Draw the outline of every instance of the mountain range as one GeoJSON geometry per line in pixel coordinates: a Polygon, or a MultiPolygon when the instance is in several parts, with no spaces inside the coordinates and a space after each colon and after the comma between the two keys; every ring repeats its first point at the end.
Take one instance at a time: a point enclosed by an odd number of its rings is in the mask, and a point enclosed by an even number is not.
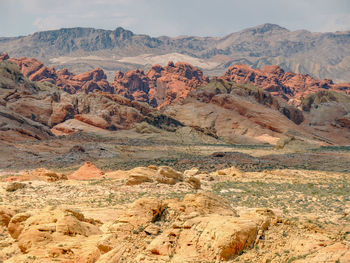
{"type": "Polygon", "coordinates": [[[106,30],[90,28],[68,28],[39,32],[27,36],[11,37],[0,37],[0,52],[8,52],[11,57],[34,57],[57,69],[68,68],[74,72],[79,73],[99,67],[106,72],[108,79],[112,79],[116,70],[124,71],[136,68],[147,70],[154,64],[166,65],[170,61],[185,61],[203,70],[207,76],[222,75],[228,67],[237,64],[245,64],[253,68],[261,68],[266,65],[277,65],[285,71],[307,74],[319,79],[331,79],[335,82],[350,82],[350,31],[323,33],[310,32],[305,30],[292,31],[274,24],[265,24],[250,28],[221,37],[203,37],[189,36],[169,37],[165,36],[153,37],[147,35],[135,34],[128,30],[119,27],[114,30],[106,30]]]}

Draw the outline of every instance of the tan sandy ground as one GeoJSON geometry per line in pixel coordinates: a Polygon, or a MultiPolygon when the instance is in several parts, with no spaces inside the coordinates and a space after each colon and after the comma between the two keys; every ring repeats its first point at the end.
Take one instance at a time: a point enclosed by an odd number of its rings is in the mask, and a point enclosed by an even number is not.
{"type": "Polygon", "coordinates": [[[104,173],[89,162],[72,175],[56,173],[43,169],[25,172],[21,175],[11,176],[2,175],[0,185],[0,259],[7,262],[223,262],[350,262],[350,221],[349,174],[301,170],[276,170],[260,172],[244,172],[233,167],[210,173],[194,168],[181,173],[169,167],[139,167],[126,171],[117,170],[104,173]]]}

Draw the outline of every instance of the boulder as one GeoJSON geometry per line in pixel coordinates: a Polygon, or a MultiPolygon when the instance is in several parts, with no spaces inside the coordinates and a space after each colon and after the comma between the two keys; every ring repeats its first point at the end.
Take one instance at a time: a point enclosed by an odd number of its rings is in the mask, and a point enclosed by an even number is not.
{"type": "Polygon", "coordinates": [[[129,178],[126,182],[125,185],[136,185],[141,184],[147,182],[153,182],[153,179],[150,177],[146,175],[138,174],[131,174],[129,178]]]}
{"type": "Polygon", "coordinates": [[[126,211],[115,220],[115,223],[130,224],[136,229],[140,226],[144,226],[158,220],[162,217],[164,212],[166,208],[166,204],[159,200],[155,198],[142,198],[136,201],[132,204],[130,206],[126,211]]]}
{"type": "Polygon", "coordinates": [[[242,251],[254,244],[256,236],[259,226],[253,222],[245,219],[233,218],[228,216],[211,215],[204,217],[196,217],[184,222],[185,226],[181,232],[175,229],[170,229],[155,238],[147,248],[153,255],[169,256],[175,254],[175,261],[183,260],[183,262],[187,262],[191,260],[228,260],[232,259],[242,251]]]}
{"type": "Polygon", "coordinates": [[[18,237],[21,233],[24,227],[24,223],[28,218],[32,216],[32,214],[30,213],[19,213],[12,217],[8,225],[8,231],[12,238],[17,239],[18,237]]]}
{"type": "Polygon", "coordinates": [[[9,182],[6,188],[7,193],[8,192],[12,192],[16,191],[20,189],[22,189],[26,187],[26,184],[18,182],[11,182],[10,184],[9,182]]]}
{"type": "Polygon", "coordinates": [[[196,190],[200,189],[201,185],[200,179],[193,177],[186,177],[185,182],[189,184],[192,188],[196,190]]]}
{"type": "Polygon", "coordinates": [[[172,185],[184,180],[184,178],[183,174],[177,171],[170,167],[162,166],[158,169],[157,173],[157,177],[156,180],[160,183],[170,184],[172,185]]]}
{"type": "MultiPolygon", "coordinates": [[[[138,260],[142,258],[151,261],[159,262],[163,260],[168,261],[180,262],[205,261],[231,260],[245,249],[247,249],[255,244],[256,240],[259,236],[258,233],[263,233],[271,223],[275,216],[273,212],[263,212],[259,210],[251,210],[238,216],[237,212],[232,208],[228,202],[221,198],[209,193],[186,195],[182,201],[174,199],[161,201],[154,198],[143,198],[136,201],[123,213],[119,216],[110,228],[119,231],[129,231],[134,234],[141,234],[137,230],[141,230],[148,236],[152,236],[151,242],[146,246],[146,250],[137,255],[138,260]],[[121,225],[127,226],[131,224],[131,228],[122,227],[121,225]]],[[[123,251],[116,247],[108,252],[102,259],[120,258],[124,255],[127,255],[127,251],[123,251]]]]}
{"type": "Polygon", "coordinates": [[[29,249],[33,247],[34,246],[44,246],[51,242],[53,239],[50,233],[41,231],[37,230],[39,229],[31,228],[22,233],[18,238],[18,246],[23,253],[27,253],[29,249]]]}
{"type": "Polygon", "coordinates": [[[119,173],[125,175],[127,179],[125,185],[137,185],[148,182],[149,183],[155,182],[164,184],[173,185],[180,182],[186,182],[191,188],[196,189],[200,189],[200,184],[201,184],[199,179],[192,176],[185,176],[180,172],[177,171],[170,167],[164,166],[156,167],[158,166],[152,166],[148,167],[137,167],[128,171],[119,173]]]}
{"type": "Polygon", "coordinates": [[[87,237],[91,235],[96,235],[101,233],[97,225],[97,221],[85,218],[83,214],[71,209],[56,209],[49,207],[43,210],[39,213],[34,215],[30,213],[20,213],[15,215],[10,221],[8,227],[9,232],[14,239],[23,240],[23,244],[31,244],[29,245],[24,245],[26,248],[44,239],[50,239],[49,234],[50,236],[54,233],[61,235],[70,236],[70,237],[79,235],[87,237]],[[31,236],[34,236],[33,241],[29,241],[31,236]],[[45,235],[38,234],[39,232],[46,233],[45,235]]]}
{"type": "Polygon", "coordinates": [[[4,207],[0,207],[0,226],[5,227],[7,227],[11,219],[16,213],[16,212],[10,209],[4,207]]]}

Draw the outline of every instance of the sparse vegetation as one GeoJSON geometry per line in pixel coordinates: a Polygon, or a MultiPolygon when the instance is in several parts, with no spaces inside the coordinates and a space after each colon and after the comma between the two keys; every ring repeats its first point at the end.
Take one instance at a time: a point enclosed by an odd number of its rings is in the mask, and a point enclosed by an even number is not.
{"type": "Polygon", "coordinates": [[[213,190],[216,194],[226,197],[234,204],[239,206],[256,207],[267,207],[278,208],[289,214],[315,212],[323,213],[331,211],[337,213],[341,213],[343,209],[343,202],[339,200],[349,200],[348,194],[350,190],[347,179],[339,180],[331,180],[314,183],[295,182],[289,183],[277,183],[269,181],[231,182],[233,181],[220,182],[214,185],[213,190]]]}

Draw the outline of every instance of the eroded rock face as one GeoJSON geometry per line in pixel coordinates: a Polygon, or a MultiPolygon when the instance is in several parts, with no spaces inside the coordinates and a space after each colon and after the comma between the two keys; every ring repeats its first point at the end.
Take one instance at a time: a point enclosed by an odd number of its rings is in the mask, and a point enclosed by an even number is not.
{"type": "Polygon", "coordinates": [[[307,75],[298,74],[290,72],[284,72],[284,70],[277,66],[266,66],[261,69],[253,69],[246,65],[238,64],[228,68],[226,72],[222,78],[229,81],[233,81],[240,83],[251,84],[261,88],[270,93],[286,100],[291,104],[296,105],[300,105],[300,99],[308,94],[317,92],[321,89],[326,90],[330,89],[337,91],[343,91],[349,94],[350,92],[350,83],[334,84],[330,79],[319,80],[307,75]]]}
{"type": "Polygon", "coordinates": [[[57,80],[55,84],[63,89],[69,93],[73,94],[79,91],[84,91],[82,92],[88,93],[97,90],[106,92],[113,93],[113,89],[110,85],[105,74],[101,68],[97,68],[87,72],[76,75],[72,74],[66,69],[60,70],[62,71],[57,71],[57,76],[58,76],[57,80]]]}
{"type": "Polygon", "coordinates": [[[24,57],[20,58],[9,58],[8,60],[14,63],[18,66],[20,70],[29,80],[34,81],[47,81],[51,83],[54,83],[57,77],[54,68],[48,67],[47,67],[40,61],[34,58],[29,58],[24,57]]]}
{"type": "Polygon", "coordinates": [[[149,78],[145,75],[143,70],[131,70],[133,71],[128,71],[124,73],[118,70],[115,75],[115,79],[112,85],[114,86],[117,93],[128,98],[142,102],[149,102],[148,94],[150,90],[149,85],[149,78]]]}
{"type": "Polygon", "coordinates": [[[63,98],[60,103],[58,103],[53,115],[56,125],[53,127],[52,132],[57,135],[62,134],[67,134],[76,132],[80,130],[91,131],[97,129],[101,131],[106,130],[129,129],[134,127],[135,123],[141,122],[153,109],[146,105],[142,105],[136,102],[131,101],[118,95],[98,92],[94,92],[86,95],[78,94],[73,95],[73,97],[69,95],[62,96],[63,98]]]}
{"type": "Polygon", "coordinates": [[[142,70],[135,70],[124,73],[118,71],[115,76],[115,81],[111,84],[115,87],[116,92],[131,99],[139,101],[146,102],[155,107],[161,108],[173,102],[182,103],[187,96],[189,92],[194,90],[199,86],[207,83],[209,79],[198,69],[187,63],[175,63],[170,62],[165,68],[159,65],[155,65],[146,73],[142,70]]]}

